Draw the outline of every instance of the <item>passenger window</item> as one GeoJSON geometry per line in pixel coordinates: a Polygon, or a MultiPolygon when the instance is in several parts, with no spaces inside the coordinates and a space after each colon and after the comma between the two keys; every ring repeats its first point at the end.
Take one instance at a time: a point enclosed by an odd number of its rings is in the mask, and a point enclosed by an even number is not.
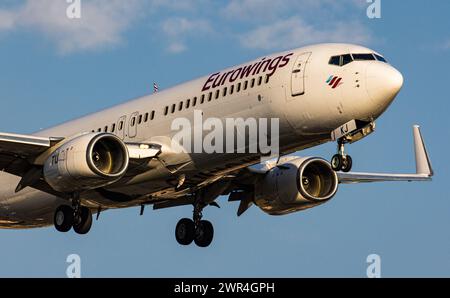
{"type": "Polygon", "coordinates": [[[208,102],[212,100],[212,92],[210,92],[208,96],[208,102]]]}
{"type": "Polygon", "coordinates": [[[220,89],[216,90],[215,99],[218,99],[220,94],[220,90],[218,90],[220,89]]]}
{"type": "Polygon", "coordinates": [[[265,83],[267,83],[265,84],[269,83],[270,77],[269,75],[266,75],[265,83]]]}
{"type": "Polygon", "coordinates": [[[240,81],[237,85],[237,87],[236,92],[240,92],[241,88],[241,84],[240,81]]]}
{"type": "Polygon", "coordinates": [[[183,102],[181,102],[180,101],[178,110],[181,111],[183,108],[183,102]]]}
{"type": "Polygon", "coordinates": [[[255,81],[254,77],[251,81],[251,87],[252,89],[255,85],[255,81]]]}
{"type": "Polygon", "coordinates": [[[172,106],[171,113],[174,113],[176,109],[176,105],[174,103],[172,106]]]}
{"type": "Polygon", "coordinates": [[[116,124],[112,124],[112,127],[111,132],[114,133],[115,132],[116,124]]]}
{"type": "Polygon", "coordinates": [[[106,126],[105,125],[104,130],[105,133],[108,132],[108,126],[106,126]]]}
{"type": "Polygon", "coordinates": [[[155,111],[152,111],[151,115],[151,119],[152,121],[155,117],[155,111]]]}
{"type": "Polygon", "coordinates": [[[143,115],[139,115],[138,122],[138,124],[141,124],[143,119],[143,115]]]}
{"type": "Polygon", "coordinates": [[[97,131],[100,132],[103,130],[100,128],[99,127],[97,131]]]}
{"type": "Polygon", "coordinates": [[[205,95],[204,93],[201,97],[200,105],[201,104],[203,104],[205,100],[205,95]]]}
{"type": "Polygon", "coordinates": [[[234,86],[233,84],[230,88],[230,94],[231,96],[234,92],[234,86]]]}
{"type": "Polygon", "coordinates": [[[340,60],[341,56],[334,56],[330,58],[329,63],[331,65],[340,66],[340,60]]]}
{"type": "Polygon", "coordinates": [[[193,100],[192,106],[195,107],[197,103],[197,97],[194,97],[193,100]]]}
{"type": "Polygon", "coordinates": [[[144,118],[144,122],[147,122],[148,121],[149,113],[146,113],[144,118]]]}
{"type": "Polygon", "coordinates": [[[243,90],[247,90],[248,86],[248,81],[245,81],[244,83],[243,90]]]}
{"type": "Polygon", "coordinates": [[[165,107],[164,115],[167,115],[168,113],[168,106],[165,107]]]}
{"type": "Polygon", "coordinates": [[[262,77],[261,75],[258,79],[258,85],[259,87],[262,83],[262,77]]]}
{"type": "Polygon", "coordinates": [[[131,126],[134,127],[136,123],[136,117],[133,117],[131,121],[131,126]]]}
{"type": "Polygon", "coordinates": [[[227,94],[227,88],[226,86],[223,90],[223,96],[224,98],[227,94]]]}
{"type": "Polygon", "coordinates": [[[187,110],[190,106],[190,99],[188,99],[186,103],[186,108],[187,110]]]}

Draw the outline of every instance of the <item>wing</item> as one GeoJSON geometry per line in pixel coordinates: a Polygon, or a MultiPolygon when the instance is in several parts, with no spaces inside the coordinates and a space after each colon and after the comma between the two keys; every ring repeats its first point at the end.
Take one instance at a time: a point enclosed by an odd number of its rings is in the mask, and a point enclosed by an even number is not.
{"type": "Polygon", "coordinates": [[[414,144],[415,150],[416,170],[416,174],[395,174],[373,173],[361,173],[355,172],[345,173],[339,172],[338,174],[339,182],[344,184],[351,183],[376,182],[397,181],[430,181],[434,174],[428,154],[421,134],[419,126],[415,125],[413,128],[414,144]]]}
{"type": "MultiPolygon", "coordinates": [[[[337,172],[339,183],[344,184],[352,183],[375,182],[398,181],[430,181],[434,174],[428,154],[418,125],[413,126],[414,143],[416,164],[416,173],[412,174],[398,174],[376,173],[363,173],[351,172],[349,173],[337,172]]],[[[252,206],[253,202],[253,193],[251,186],[254,182],[254,177],[264,175],[274,167],[282,167],[282,163],[298,157],[292,156],[286,156],[278,159],[269,161],[246,168],[237,173],[234,183],[238,181],[240,185],[236,185],[236,187],[231,193],[229,197],[229,201],[240,201],[238,212],[238,217],[252,206]],[[248,190],[241,186],[248,186],[248,190]]]]}
{"type": "Polygon", "coordinates": [[[24,135],[4,133],[0,133],[0,170],[7,172],[14,175],[21,176],[25,174],[32,166],[35,158],[63,139],[61,138],[48,138],[24,135]]]}
{"type": "MultiPolygon", "coordinates": [[[[46,151],[62,142],[65,138],[55,137],[41,137],[30,135],[4,133],[0,133],[0,170],[22,178],[16,188],[16,193],[29,186],[48,193],[65,198],[66,195],[55,191],[47,184],[43,178],[42,171],[42,161],[38,160],[46,151]]],[[[161,146],[157,144],[126,143],[130,158],[130,164],[129,171],[138,172],[141,170],[141,164],[157,156],[161,153],[161,146]]]]}
{"type": "Polygon", "coordinates": [[[64,138],[52,138],[40,137],[28,135],[13,134],[7,133],[0,133],[0,154],[4,156],[5,155],[9,155],[22,158],[27,158],[34,157],[39,154],[42,153],[54,145],[60,142],[64,138]]]}
{"type": "Polygon", "coordinates": [[[34,165],[34,160],[41,154],[53,146],[59,143],[64,138],[50,138],[27,135],[4,133],[0,133],[0,170],[17,176],[22,177],[22,179],[16,189],[18,191],[31,184],[37,189],[56,195],[61,195],[53,190],[48,185],[41,177],[41,170],[39,166],[34,165]]]}

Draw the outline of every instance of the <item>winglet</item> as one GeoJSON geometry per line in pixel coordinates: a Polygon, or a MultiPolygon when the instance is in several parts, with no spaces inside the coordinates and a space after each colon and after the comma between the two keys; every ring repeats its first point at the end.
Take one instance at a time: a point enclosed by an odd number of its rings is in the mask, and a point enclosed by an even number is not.
{"type": "Polygon", "coordinates": [[[428,154],[425,145],[420,131],[420,127],[418,125],[414,125],[413,128],[414,142],[415,148],[416,170],[417,174],[424,174],[429,176],[430,177],[434,175],[434,174],[428,154]]]}

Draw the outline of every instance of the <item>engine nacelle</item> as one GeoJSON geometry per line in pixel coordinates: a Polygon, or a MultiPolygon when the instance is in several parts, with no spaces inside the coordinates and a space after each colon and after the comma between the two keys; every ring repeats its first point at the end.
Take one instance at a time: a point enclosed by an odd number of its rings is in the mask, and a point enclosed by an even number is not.
{"type": "Polygon", "coordinates": [[[128,150],[123,141],[113,134],[103,133],[89,133],[77,137],[61,145],[45,162],[43,173],[45,181],[54,189],[61,192],[70,192],[87,190],[105,186],[113,183],[122,178],[127,170],[129,162],[128,150]]]}
{"type": "Polygon", "coordinates": [[[337,175],[332,169],[329,162],[320,158],[311,157],[307,158],[297,158],[289,161],[272,169],[259,181],[255,184],[255,204],[267,213],[273,215],[280,215],[294,212],[317,206],[324,203],[333,198],[337,191],[338,187],[338,179],[337,175]]]}

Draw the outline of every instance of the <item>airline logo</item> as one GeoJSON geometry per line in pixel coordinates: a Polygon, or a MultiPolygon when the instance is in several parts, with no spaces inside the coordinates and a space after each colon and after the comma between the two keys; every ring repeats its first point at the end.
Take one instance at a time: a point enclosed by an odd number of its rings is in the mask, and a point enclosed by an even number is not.
{"type": "Polygon", "coordinates": [[[261,74],[265,74],[269,77],[273,75],[279,69],[285,67],[289,62],[294,53],[291,53],[284,56],[279,56],[272,59],[270,58],[263,58],[261,61],[235,69],[227,72],[219,73],[212,74],[208,79],[202,88],[202,92],[221,86],[227,83],[232,83],[237,80],[244,79],[253,76],[261,74]]]}
{"type": "Polygon", "coordinates": [[[343,84],[342,79],[342,78],[337,76],[331,75],[326,82],[326,83],[334,89],[343,84]]]}

